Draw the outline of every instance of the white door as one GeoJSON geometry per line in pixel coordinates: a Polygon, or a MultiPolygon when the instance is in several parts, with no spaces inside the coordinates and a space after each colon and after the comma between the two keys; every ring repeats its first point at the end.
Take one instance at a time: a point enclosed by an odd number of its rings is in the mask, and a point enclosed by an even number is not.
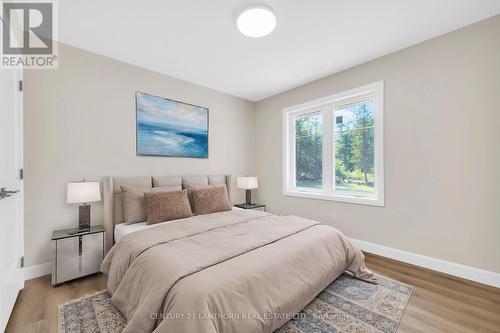
{"type": "Polygon", "coordinates": [[[21,69],[0,69],[0,332],[4,331],[19,291],[24,287],[24,281],[20,259],[23,254],[23,183],[20,176],[23,162],[22,109],[22,94],[19,90],[19,81],[22,75],[21,69]],[[17,193],[7,194],[6,191],[20,191],[17,193]]]}

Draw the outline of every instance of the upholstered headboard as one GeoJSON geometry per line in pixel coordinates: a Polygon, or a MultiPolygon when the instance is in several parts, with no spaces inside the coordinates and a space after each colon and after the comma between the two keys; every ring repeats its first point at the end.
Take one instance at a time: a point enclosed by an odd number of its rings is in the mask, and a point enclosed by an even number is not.
{"type": "Polygon", "coordinates": [[[104,226],[106,233],[106,253],[114,245],[114,225],[124,222],[121,186],[132,186],[149,188],[156,187],[182,185],[182,189],[188,186],[219,185],[226,184],[228,195],[230,195],[230,175],[215,175],[211,176],[199,175],[194,176],[151,176],[129,177],[105,177],[103,181],[104,226]]]}

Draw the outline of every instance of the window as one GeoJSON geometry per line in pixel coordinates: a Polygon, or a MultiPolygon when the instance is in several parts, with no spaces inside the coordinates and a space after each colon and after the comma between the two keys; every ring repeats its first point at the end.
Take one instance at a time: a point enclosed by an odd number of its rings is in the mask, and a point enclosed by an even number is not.
{"type": "Polygon", "coordinates": [[[296,165],[295,169],[296,181],[298,187],[311,188],[322,188],[322,146],[323,134],[322,115],[320,112],[297,117],[295,120],[295,143],[296,165]]]}
{"type": "Polygon", "coordinates": [[[285,109],[284,114],[284,195],[384,206],[383,133],[383,81],[358,88],[285,109]]]}

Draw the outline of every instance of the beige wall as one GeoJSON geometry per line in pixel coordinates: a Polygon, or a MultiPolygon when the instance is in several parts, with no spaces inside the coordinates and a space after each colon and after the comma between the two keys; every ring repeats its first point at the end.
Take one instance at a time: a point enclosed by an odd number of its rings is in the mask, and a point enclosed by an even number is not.
{"type": "MultiPolygon", "coordinates": [[[[500,205],[498,191],[500,186],[500,80],[500,16],[491,19],[288,91],[255,104],[241,99],[65,45],[60,46],[59,70],[25,71],[25,257],[27,266],[50,262],[50,235],[53,230],[77,225],[78,208],[64,204],[66,182],[83,178],[98,179],[106,175],[122,175],[228,173],[233,175],[256,174],[260,177],[260,188],[256,192],[258,199],[276,213],[296,214],[328,222],[333,211],[337,214],[336,226],[350,236],[358,239],[488,270],[500,272],[500,205]],[[282,196],[282,108],[380,80],[385,80],[385,208],[288,197],[282,196]],[[210,159],[136,157],[134,94],[136,90],[210,107],[210,159]]],[[[102,218],[102,205],[92,206],[93,223],[98,224],[102,218]]],[[[242,200],[242,193],[236,192],[236,200],[242,200]]]]}
{"type": "Polygon", "coordinates": [[[493,18],[280,94],[257,103],[257,172],[260,178],[259,201],[268,205],[273,212],[299,215],[328,222],[332,212],[337,212],[337,221],[334,225],[353,238],[497,272],[500,272],[500,180],[499,175],[500,165],[500,15],[493,18]],[[282,108],[374,82],[385,80],[385,208],[288,197],[282,196],[282,108]]]}
{"type": "MultiPolygon", "coordinates": [[[[25,114],[25,257],[27,266],[50,262],[50,236],[54,229],[77,226],[78,206],[65,205],[65,188],[67,182],[80,179],[99,180],[104,176],[111,175],[131,176],[137,175],[221,174],[242,175],[254,173],[255,156],[252,144],[255,133],[255,116],[254,103],[127,64],[102,56],[64,45],[60,45],[59,70],[33,70],[24,72],[25,88],[24,96],[25,114]],[[209,159],[150,157],[135,156],[135,90],[208,107],[210,111],[209,159]]],[[[92,223],[97,224],[102,221],[102,204],[92,205],[92,223]]],[[[233,190],[233,199],[242,201],[242,193],[233,190]]]]}

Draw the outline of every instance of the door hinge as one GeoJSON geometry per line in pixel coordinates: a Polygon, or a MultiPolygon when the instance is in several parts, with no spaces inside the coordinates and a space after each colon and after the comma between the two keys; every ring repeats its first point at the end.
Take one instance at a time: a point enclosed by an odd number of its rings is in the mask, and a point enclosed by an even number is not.
{"type": "Polygon", "coordinates": [[[24,81],[20,80],[18,82],[18,89],[21,93],[23,90],[23,82],[24,81]]]}
{"type": "Polygon", "coordinates": [[[20,259],[20,268],[24,268],[24,257],[23,255],[20,259]]]}
{"type": "Polygon", "coordinates": [[[22,180],[24,179],[24,169],[19,169],[19,179],[22,180]]]}

